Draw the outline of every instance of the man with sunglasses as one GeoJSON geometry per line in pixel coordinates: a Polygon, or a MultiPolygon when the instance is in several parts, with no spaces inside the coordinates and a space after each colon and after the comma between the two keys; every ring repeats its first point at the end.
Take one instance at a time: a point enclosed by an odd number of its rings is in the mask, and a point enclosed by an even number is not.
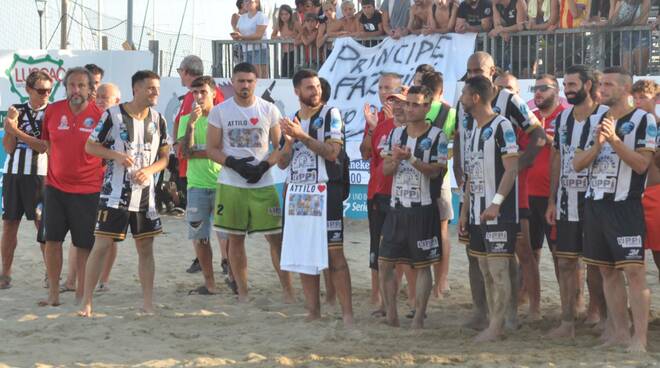
{"type": "Polygon", "coordinates": [[[48,159],[46,154],[47,146],[41,139],[42,124],[44,112],[48,104],[53,82],[52,78],[46,73],[42,71],[33,71],[26,79],[26,89],[29,99],[26,103],[10,106],[4,123],[5,129],[5,135],[3,139],[3,146],[8,155],[4,164],[3,189],[2,195],[4,212],[1,248],[2,262],[2,273],[0,277],[0,289],[8,289],[11,285],[11,270],[15,249],[17,245],[17,235],[20,223],[24,213],[28,220],[34,220],[37,226],[38,215],[36,210],[42,196],[44,178],[47,172],[48,159]]]}

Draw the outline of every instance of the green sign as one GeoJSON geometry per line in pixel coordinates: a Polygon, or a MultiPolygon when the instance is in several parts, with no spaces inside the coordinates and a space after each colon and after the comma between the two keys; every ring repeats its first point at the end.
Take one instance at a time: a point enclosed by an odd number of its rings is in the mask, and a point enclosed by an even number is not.
{"type": "Polygon", "coordinates": [[[54,97],[57,91],[60,86],[66,70],[63,66],[64,61],[61,59],[56,59],[49,55],[39,58],[28,57],[24,58],[17,54],[14,54],[14,59],[9,68],[5,70],[5,74],[8,78],[11,86],[10,90],[20,98],[21,103],[26,102],[29,98],[25,92],[25,83],[26,79],[30,73],[36,70],[40,70],[50,75],[53,79],[54,83],[52,87],[52,92],[50,96],[50,102],[54,102],[54,97]]]}

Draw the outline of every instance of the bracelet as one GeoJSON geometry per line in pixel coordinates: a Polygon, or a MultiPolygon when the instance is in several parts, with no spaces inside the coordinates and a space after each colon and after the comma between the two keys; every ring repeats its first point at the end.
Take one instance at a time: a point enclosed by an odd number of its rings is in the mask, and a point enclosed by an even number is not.
{"type": "Polygon", "coordinates": [[[411,165],[415,163],[418,159],[418,158],[411,154],[411,157],[407,160],[411,165]]]}
{"type": "Polygon", "coordinates": [[[491,202],[493,204],[497,205],[501,205],[503,202],[505,198],[504,196],[498,193],[496,193],[491,202]]]}

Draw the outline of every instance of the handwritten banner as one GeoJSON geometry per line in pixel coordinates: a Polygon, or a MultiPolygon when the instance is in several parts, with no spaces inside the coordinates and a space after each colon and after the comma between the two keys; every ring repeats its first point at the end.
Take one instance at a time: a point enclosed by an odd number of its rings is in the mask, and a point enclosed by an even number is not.
{"type": "Polygon", "coordinates": [[[416,67],[421,64],[430,64],[438,71],[442,72],[444,77],[444,98],[449,101],[454,101],[455,83],[465,74],[467,60],[474,51],[476,34],[449,34],[443,35],[438,34],[425,36],[409,36],[396,40],[387,38],[375,47],[366,47],[351,38],[339,38],[334,43],[332,53],[324,63],[318,74],[328,80],[333,89],[329,104],[341,109],[346,126],[346,132],[348,141],[357,141],[361,140],[364,123],[362,108],[365,102],[380,107],[378,95],[378,80],[382,72],[394,72],[402,75],[404,85],[411,85],[416,67]]]}

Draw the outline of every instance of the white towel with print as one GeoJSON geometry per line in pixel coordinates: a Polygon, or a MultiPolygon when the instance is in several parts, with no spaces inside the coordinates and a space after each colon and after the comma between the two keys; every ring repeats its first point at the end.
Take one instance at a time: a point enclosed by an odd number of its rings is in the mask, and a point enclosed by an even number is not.
{"type": "Polygon", "coordinates": [[[322,270],[328,268],[327,214],[327,186],[323,184],[287,184],[284,211],[285,219],[284,223],[282,252],[280,265],[282,270],[311,275],[319,275],[322,270]]]}

